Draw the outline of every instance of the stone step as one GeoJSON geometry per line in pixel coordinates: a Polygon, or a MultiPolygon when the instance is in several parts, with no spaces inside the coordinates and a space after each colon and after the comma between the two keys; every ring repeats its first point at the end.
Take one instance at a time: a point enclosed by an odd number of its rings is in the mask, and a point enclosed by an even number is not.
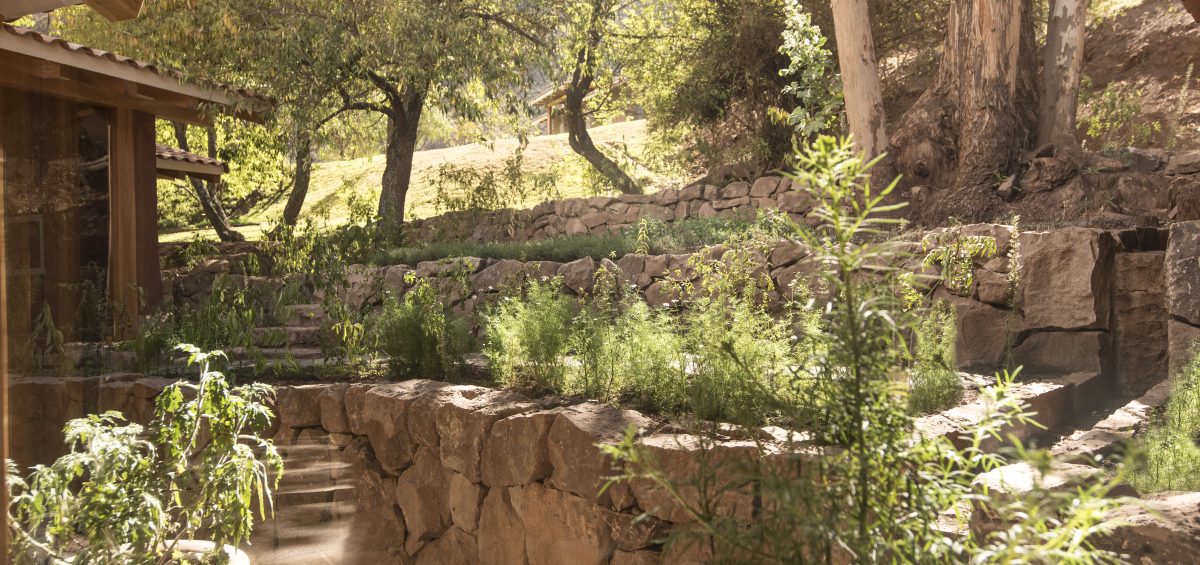
{"type": "Polygon", "coordinates": [[[300,327],[320,327],[326,323],[326,316],[322,305],[318,304],[299,304],[287,306],[283,315],[284,323],[289,326],[300,327]]]}
{"type": "Polygon", "coordinates": [[[297,347],[320,347],[322,340],[322,328],[314,326],[283,326],[279,327],[270,327],[254,328],[252,337],[256,347],[271,348],[284,346],[297,347]]]}
{"type": "Polygon", "coordinates": [[[1170,390],[1170,381],[1163,381],[1153,387],[1142,396],[1127,403],[1088,429],[1077,430],[1054,445],[1051,450],[1054,455],[1063,456],[1107,457],[1119,452],[1127,441],[1145,428],[1153,413],[1166,404],[1170,390]]]}
{"type": "Polygon", "coordinates": [[[294,507],[310,504],[324,504],[336,501],[344,501],[353,499],[357,491],[353,484],[331,485],[323,487],[290,487],[282,486],[275,494],[276,506],[282,510],[286,509],[290,512],[294,507]]]}

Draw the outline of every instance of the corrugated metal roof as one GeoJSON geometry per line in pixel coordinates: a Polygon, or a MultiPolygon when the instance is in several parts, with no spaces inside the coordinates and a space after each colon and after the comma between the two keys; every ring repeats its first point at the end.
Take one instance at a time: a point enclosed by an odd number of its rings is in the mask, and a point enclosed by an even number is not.
{"type": "Polygon", "coordinates": [[[214,158],[193,153],[179,149],[159,144],[156,144],[156,156],[160,159],[191,163],[200,165],[220,167],[224,172],[228,173],[228,167],[224,162],[214,158]]]}
{"type": "Polygon", "coordinates": [[[183,82],[197,84],[225,91],[240,97],[274,106],[275,101],[269,97],[244,88],[216,82],[196,80],[178,71],[128,57],[70,42],[60,38],[39,33],[31,29],[0,23],[0,31],[46,45],[56,46],[71,52],[78,53],[128,66],[136,70],[174,79],[183,82]]]}

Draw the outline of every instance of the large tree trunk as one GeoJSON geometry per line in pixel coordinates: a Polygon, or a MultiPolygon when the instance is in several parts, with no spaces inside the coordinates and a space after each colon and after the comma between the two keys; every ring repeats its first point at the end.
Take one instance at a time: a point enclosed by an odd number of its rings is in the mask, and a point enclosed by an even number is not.
{"type": "Polygon", "coordinates": [[[1087,0],[1051,0],[1043,62],[1042,93],[1039,107],[1038,126],[1038,145],[1052,144],[1061,152],[1080,152],[1076,131],[1076,119],[1079,87],[1083,65],[1087,0]]]}
{"type": "Polygon", "coordinates": [[[887,151],[888,142],[882,92],[871,31],[867,0],[833,0],[832,9],[840,70],[842,77],[846,112],[849,129],[854,142],[865,158],[869,160],[887,151]]]}
{"type": "Polygon", "coordinates": [[[600,28],[607,8],[602,1],[593,1],[586,41],[578,51],[570,83],[566,92],[565,109],[568,138],[571,149],[586,159],[593,167],[619,190],[627,194],[639,194],[643,191],[632,178],[615,162],[596,147],[588,131],[584,103],[584,99],[590,91],[594,80],[594,71],[596,67],[595,53],[602,39],[600,28]]]}
{"type": "Polygon", "coordinates": [[[1036,120],[1036,60],[1030,0],[953,0],[947,20],[947,34],[943,56],[933,84],[901,120],[892,138],[894,165],[905,178],[905,186],[926,186],[934,191],[915,203],[914,216],[925,223],[940,224],[952,215],[966,221],[991,220],[1002,200],[994,192],[1000,181],[1015,169],[1030,142],[1036,120]]]}
{"type": "Polygon", "coordinates": [[[418,137],[418,127],[427,90],[407,87],[390,97],[389,103],[387,141],[385,153],[385,166],[378,209],[378,233],[384,241],[399,242],[402,238],[406,197],[410,184],[413,159],[418,137]]]}
{"type": "Polygon", "coordinates": [[[304,203],[310,184],[313,161],[312,154],[312,140],[310,134],[302,132],[298,138],[294,152],[295,170],[293,187],[283,212],[283,222],[287,225],[295,225],[304,203]]]}
{"type": "MultiPolygon", "coordinates": [[[[218,199],[211,183],[194,178],[189,179],[201,206],[204,214],[222,241],[245,241],[244,236],[239,232],[233,230],[229,223],[223,207],[218,199]]],[[[187,125],[177,122],[173,122],[176,139],[180,149],[184,151],[190,151],[187,136],[187,125]]],[[[209,128],[207,132],[208,138],[208,147],[210,155],[216,155],[216,135],[213,129],[209,128]]]]}

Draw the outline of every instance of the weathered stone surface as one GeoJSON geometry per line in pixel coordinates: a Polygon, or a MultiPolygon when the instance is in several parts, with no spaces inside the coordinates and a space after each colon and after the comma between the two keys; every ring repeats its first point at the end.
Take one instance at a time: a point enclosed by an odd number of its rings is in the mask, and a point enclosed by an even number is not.
{"type": "Polygon", "coordinates": [[[1022,376],[1056,376],[1074,373],[1100,373],[1105,365],[1104,358],[1108,351],[1108,336],[1107,332],[1091,331],[1053,331],[1034,333],[1014,348],[1012,354],[1015,364],[1023,367],[1022,376]]]}
{"type": "Polygon", "coordinates": [[[622,277],[622,281],[628,284],[637,284],[640,277],[645,267],[646,256],[641,254],[632,253],[625,255],[618,259],[617,264],[621,272],[622,277]]]}
{"type": "Polygon", "coordinates": [[[815,202],[809,193],[801,191],[788,191],[776,197],[778,203],[779,209],[790,213],[803,214],[811,210],[815,202]]]}
{"type": "Polygon", "coordinates": [[[1046,232],[1029,232],[1021,234],[1022,271],[1020,289],[1025,328],[1070,329],[1106,329],[1110,316],[1111,268],[1115,245],[1108,233],[1084,228],[1065,228],[1046,232]]]}
{"type": "Polygon", "coordinates": [[[478,273],[472,276],[471,286],[478,292],[490,292],[511,285],[518,285],[523,281],[525,270],[524,263],[514,260],[501,260],[483,269],[478,273]]]}
{"type": "Polygon", "coordinates": [[[524,507],[524,489],[520,487],[498,487],[490,489],[484,500],[481,511],[477,535],[479,555],[481,564],[504,565],[526,563],[526,529],[522,514],[524,507]]]}
{"type": "Polygon", "coordinates": [[[586,257],[581,259],[564,264],[559,269],[558,274],[562,279],[564,288],[576,293],[583,293],[590,292],[594,284],[594,276],[596,268],[596,261],[590,257],[586,257]]]}
{"type": "Polygon", "coordinates": [[[435,413],[441,463],[443,467],[461,473],[472,482],[480,482],[480,462],[484,443],[494,423],[504,417],[536,408],[526,397],[512,392],[500,391],[479,387],[458,385],[445,389],[444,400],[437,408],[435,413]]]}
{"type": "Polygon", "coordinates": [[[604,508],[596,509],[604,518],[612,534],[612,538],[620,550],[633,551],[644,549],[660,543],[665,540],[670,529],[670,524],[652,517],[612,511],[604,508]]]}
{"type": "Polygon", "coordinates": [[[457,527],[451,527],[443,536],[429,543],[416,557],[415,565],[438,565],[449,564],[474,565],[480,562],[475,537],[461,529],[457,527]]]}
{"type": "Polygon", "coordinates": [[[1182,565],[1195,563],[1200,551],[1200,493],[1165,493],[1144,496],[1141,500],[1133,501],[1112,512],[1109,517],[1122,524],[1112,533],[1097,540],[1097,546],[1129,555],[1131,562],[1161,565],[1182,565]]]}
{"type": "Polygon", "coordinates": [[[580,235],[588,233],[588,226],[583,221],[578,218],[569,218],[565,225],[565,233],[568,235],[580,235]]]}
{"type": "Polygon", "coordinates": [[[1116,195],[1117,201],[1123,211],[1130,214],[1142,215],[1164,214],[1170,206],[1170,186],[1160,175],[1142,174],[1126,174],[1120,176],[1116,183],[1116,195]]]}
{"type": "Polygon", "coordinates": [[[478,524],[479,515],[483,497],[482,487],[458,473],[450,471],[448,493],[451,520],[454,525],[468,532],[474,532],[478,524]]]}
{"type": "Polygon", "coordinates": [[[1200,172],[1200,152],[1189,152],[1180,154],[1171,155],[1168,159],[1166,168],[1164,172],[1169,175],[1188,174],[1200,172]]]}
{"type": "Polygon", "coordinates": [[[976,296],[979,301],[988,304],[1001,307],[1006,307],[1012,302],[1012,287],[1006,274],[999,273],[984,269],[977,269],[975,273],[976,289],[976,296]]]}
{"type": "Polygon", "coordinates": [[[756,198],[769,197],[775,193],[780,183],[784,179],[774,176],[764,176],[757,179],[750,188],[749,195],[756,198]]]}
{"type": "Polygon", "coordinates": [[[405,520],[396,505],[392,504],[395,480],[381,477],[377,465],[370,469],[369,449],[364,441],[359,444],[353,444],[343,452],[343,456],[351,466],[360,469],[359,480],[355,481],[357,496],[356,512],[345,545],[345,558],[347,562],[370,563],[391,563],[395,561],[393,555],[402,554],[406,535],[405,520]]]}
{"type": "Polygon", "coordinates": [[[525,544],[529,563],[567,563],[585,565],[590,564],[605,565],[616,550],[616,544],[608,524],[595,504],[571,494],[535,483],[524,488],[523,508],[520,513],[525,525],[525,544]]]}
{"type": "Polygon", "coordinates": [[[526,264],[526,274],[530,279],[539,280],[547,280],[555,276],[563,264],[551,261],[531,261],[526,264]]]}
{"type": "Polygon", "coordinates": [[[1113,304],[1115,322],[1113,337],[1116,348],[1116,376],[1123,393],[1132,396],[1140,395],[1156,383],[1166,378],[1168,367],[1168,351],[1163,346],[1168,340],[1166,301],[1163,283],[1163,252],[1142,252],[1138,253],[1118,253],[1115,258],[1116,276],[1113,304]]]}
{"type": "Polygon", "coordinates": [[[641,207],[638,219],[652,219],[666,222],[674,220],[674,210],[665,206],[655,205],[645,205],[641,207]]]}
{"type": "Polygon", "coordinates": [[[1200,348],[1196,345],[1200,337],[1200,328],[1171,318],[1167,323],[1168,337],[1168,376],[1174,375],[1185,366],[1200,348]]]}
{"type": "Polygon", "coordinates": [[[677,287],[665,281],[655,281],[645,288],[645,297],[646,301],[650,306],[659,307],[669,304],[673,301],[678,299],[677,287]]]}
{"type": "Polygon", "coordinates": [[[749,183],[742,181],[735,181],[727,185],[721,190],[720,197],[724,199],[732,199],[745,197],[749,195],[751,190],[751,187],[749,183]]]}
{"type": "Polygon", "coordinates": [[[956,356],[959,367],[967,371],[991,372],[999,368],[1004,360],[1008,338],[1009,312],[983,303],[939,292],[937,298],[947,300],[955,307],[958,318],[957,324],[958,334],[956,345],[956,356]]]}
{"type": "MultiPolygon", "coordinates": [[[[662,433],[643,438],[639,442],[663,472],[679,481],[681,497],[694,499],[693,504],[698,502],[699,494],[691,482],[699,478],[700,468],[699,456],[701,445],[698,437],[686,434],[662,433]]],[[[675,502],[674,498],[648,480],[633,480],[630,485],[641,508],[651,515],[670,522],[679,523],[692,522],[693,518],[675,502]]],[[[735,487],[718,472],[716,488],[722,490],[722,498],[719,504],[721,514],[749,519],[753,510],[753,494],[749,486],[735,487]]],[[[708,463],[711,469],[718,469],[733,458],[744,458],[756,455],[756,447],[753,441],[727,441],[714,446],[708,454],[708,463]]]]}
{"type": "Polygon", "coordinates": [[[555,487],[593,500],[600,499],[602,503],[608,503],[610,498],[607,492],[598,496],[598,492],[608,477],[613,475],[612,464],[596,447],[596,443],[616,443],[622,440],[626,429],[631,426],[639,430],[647,429],[653,424],[650,419],[634,411],[617,409],[607,405],[590,402],[565,408],[558,413],[548,434],[548,450],[552,471],[549,483],[555,487]]]}
{"type": "Polygon", "coordinates": [[[367,435],[367,420],[364,416],[365,401],[367,392],[376,385],[365,383],[353,383],[347,389],[344,398],[345,410],[351,433],[362,436],[367,435]]]}
{"type": "MultiPolygon", "coordinates": [[[[451,385],[434,381],[417,380],[376,386],[368,390],[364,396],[361,410],[362,416],[362,427],[383,469],[394,475],[411,465],[420,439],[425,439],[427,446],[429,434],[433,434],[433,442],[436,446],[433,414],[430,409],[417,416],[412,415],[414,404],[419,400],[429,403],[436,397],[436,392],[451,385]],[[424,431],[425,435],[420,437],[416,434],[424,431]]],[[[348,415],[353,407],[351,401],[353,388],[347,394],[348,415]]]]}
{"type": "Polygon", "coordinates": [[[549,458],[548,443],[549,430],[559,411],[552,410],[510,416],[495,422],[484,445],[481,466],[481,476],[483,483],[491,487],[523,485],[542,480],[550,475],[552,468],[549,458]]]}
{"type": "Polygon", "coordinates": [[[1130,171],[1135,172],[1155,172],[1162,166],[1166,159],[1164,151],[1156,149],[1148,149],[1132,147],[1126,147],[1121,150],[1121,159],[1129,165],[1130,171]]]}
{"type": "Polygon", "coordinates": [[[648,550],[630,552],[618,550],[613,555],[610,565],[657,565],[662,563],[662,553],[648,550]]]}
{"type": "Polygon", "coordinates": [[[1166,288],[1168,313],[1174,318],[1195,325],[1200,325],[1200,222],[1180,222],[1171,225],[1168,247],[1164,259],[1164,276],[1166,288]]]}
{"type": "Polygon", "coordinates": [[[470,275],[477,272],[485,266],[485,260],[474,257],[460,257],[458,258],[451,258],[434,261],[426,261],[418,263],[416,269],[417,276],[422,277],[433,277],[448,276],[453,273],[465,272],[470,275]]]}
{"type": "Polygon", "coordinates": [[[407,529],[405,548],[410,555],[415,554],[429,541],[438,537],[450,525],[451,517],[446,474],[440,465],[436,451],[428,447],[422,446],[417,450],[413,465],[403,472],[396,481],[395,500],[401,509],[407,529]]]}
{"type": "Polygon", "coordinates": [[[327,385],[318,398],[320,410],[320,426],[329,433],[349,434],[351,430],[348,416],[346,411],[345,398],[350,385],[343,383],[327,385]]]}

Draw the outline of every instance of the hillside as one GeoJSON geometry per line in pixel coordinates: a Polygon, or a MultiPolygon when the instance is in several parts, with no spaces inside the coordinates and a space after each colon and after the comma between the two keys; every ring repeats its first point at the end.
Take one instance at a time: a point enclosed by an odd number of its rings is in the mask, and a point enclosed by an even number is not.
{"type": "MultiPolygon", "coordinates": [[[[368,198],[373,202],[377,196],[385,164],[383,154],[367,158],[319,163],[314,168],[311,187],[301,217],[313,217],[327,214],[331,223],[343,221],[349,214],[347,204],[352,195],[368,198]]],[[[478,143],[415,153],[413,183],[409,191],[406,214],[408,218],[422,218],[437,215],[436,192],[432,180],[443,163],[460,167],[499,170],[520,146],[517,139],[502,139],[489,145],[478,143]]],[[[565,198],[588,195],[589,189],[582,175],[585,163],[573,153],[569,146],[566,134],[531,137],[523,152],[523,170],[530,174],[557,173],[557,193],[565,198]]],[[[590,132],[596,143],[615,149],[625,146],[632,155],[641,157],[647,141],[644,119],[591,128],[590,132]]],[[[270,222],[281,216],[286,199],[287,195],[242,219],[237,229],[252,239],[256,239],[270,222]]],[[[159,240],[166,242],[191,240],[198,232],[215,239],[214,231],[210,230],[187,230],[163,234],[159,240]]],[[[530,206],[545,199],[532,195],[526,202],[513,202],[519,206],[530,206]]],[[[642,169],[637,173],[645,178],[649,172],[642,169]]],[[[647,189],[653,191],[660,186],[652,183],[647,189]]]]}

